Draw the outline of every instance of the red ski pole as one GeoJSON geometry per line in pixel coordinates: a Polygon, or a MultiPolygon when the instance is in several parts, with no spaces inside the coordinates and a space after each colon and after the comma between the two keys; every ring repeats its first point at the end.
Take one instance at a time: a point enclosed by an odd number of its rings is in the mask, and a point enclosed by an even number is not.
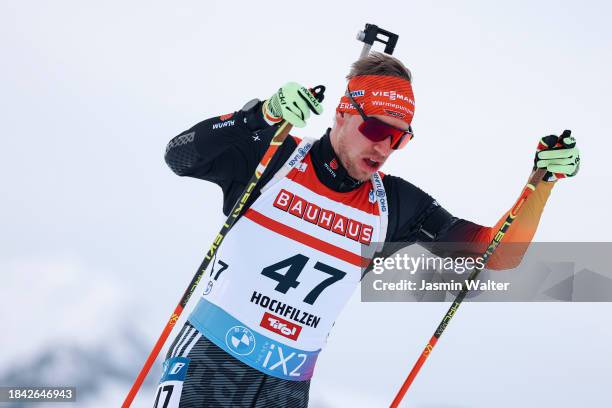
{"type": "MultiPolygon", "coordinates": [[[[455,314],[469,290],[466,284],[464,283],[461,290],[440,323],[410,372],[391,404],[389,408],[397,408],[423,365],[431,353],[438,340],[455,314]]],[[[501,242],[525,202],[542,180],[546,172],[546,169],[538,169],[532,174],[517,201],[513,206],[506,219],[495,235],[493,239],[482,256],[483,264],[485,264],[501,242]]],[[[482,270],[477,268],[472,271],[468,278],[468,281],[474,281],[482,270]]]]}
{"type": "MultiPolygon", "coordinates": [[[[254,190],[271,159],[287,137],[292,126],[287,121],[282,121],[270,142],[270,144],[240,198],[234,205],[228,217],[210,247],[205,257],[166,324],[161,334],[145,362],[135,381],[122,404],[122,408],[128,408],[131,404],[166,341],[205,272],[217,249],[221,244],[224,238],[242,213],[246,202],[254,190]]],[[[323,99],[324,87],[321,85],[311,89],[311,93],[320,103],[323,99]]]]}

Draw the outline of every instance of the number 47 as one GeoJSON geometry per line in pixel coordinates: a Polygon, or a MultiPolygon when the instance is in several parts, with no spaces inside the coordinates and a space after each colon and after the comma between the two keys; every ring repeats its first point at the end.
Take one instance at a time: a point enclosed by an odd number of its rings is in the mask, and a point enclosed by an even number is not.
{"type": "MultiPolygon", "coordinates": [[[[278,282],[274,289],[282,293],[286,293],[291,288],[297,288],[300,283],[297,279],[300,274],[303,270],[308,262],[309,258],[301,254],[298,254],[264,268],[261,272],[261,274],[278,282]],[[277,271],[287,268],[289,269],[283,274],[277,271]]],[[[317,261],[313,268],[330,275],[311,290],[302,301],[312,305],[325,288],[342,279],[347,273],[317,261]]]]}

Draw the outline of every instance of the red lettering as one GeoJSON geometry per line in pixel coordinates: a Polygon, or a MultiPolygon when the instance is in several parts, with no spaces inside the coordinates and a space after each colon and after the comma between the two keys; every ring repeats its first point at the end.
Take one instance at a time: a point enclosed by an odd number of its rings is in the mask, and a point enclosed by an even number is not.
{"type": "Polygon", "coordinates": [[[303,219],[314,224],[317,224],[321,210],[321,208],[311,203],[308,203],[308,204],[305,211],[303,219]]]}
{"type": "Polygon", "coordinates": [[[266,329],[288,338],[292,340],[297,340],[302,328],[300,325],[291,322],[267,312],[265,312],[260,323],[260,326],[266,329]]]}
{"type": "Polygon", "coordinates": [[[293,194],[283,189],[281,189],[281,190],[278,194],[273,204],[276,207],[286,212],[294,196],[293,194]]]}

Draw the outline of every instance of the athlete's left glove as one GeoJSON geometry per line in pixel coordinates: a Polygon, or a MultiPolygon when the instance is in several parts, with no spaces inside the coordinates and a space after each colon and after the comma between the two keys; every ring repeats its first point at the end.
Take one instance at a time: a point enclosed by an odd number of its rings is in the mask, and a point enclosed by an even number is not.
{"type": "Polygon", "coordinates": [[[539,168],[546,168],[547,170],[543,180],[551,182],[561,178],[572,177],[576,175],[579,169],[580,159],[579,150],[576,146],[575,138],[571,136],[571,130],[565,130],[560,137],[553,135],[542,137],[538,145],[534,161],[534,171],[539,168]]]}
{"type": "Polygon", "coordinates": [[[312,110],[317,115],[323,113],[323,108],[321,104],[313,94],[306,87],[294,82],[289,82],[281,87],[277,92],[264,102],[262,108],[265,120],[271,125],[275,124],[284,119],[292,125],[300,128],[305,127],[306,121],[309,117],[312,110]]]}

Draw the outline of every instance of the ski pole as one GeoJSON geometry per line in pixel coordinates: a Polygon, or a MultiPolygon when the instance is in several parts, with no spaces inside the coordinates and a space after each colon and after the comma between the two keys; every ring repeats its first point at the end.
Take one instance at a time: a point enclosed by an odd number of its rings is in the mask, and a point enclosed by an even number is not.
{"type": "MultiPolygon", "coordinates": [[[[437,328],[396,395],[389,408],[397,408],[418,373],[450,321],[457,311],[462,302],[469,291],[468,286],[463,282],[461,291],[458,294],[437,328]]],[[[482,264],[485,265],[500,243],[525,202],[542,180],[546,172],[546,169],[537,169],[530,177],[520,196],[510,211],[506,219],[497,232],[482,256],[482,264]]],[[[471,281],[475,280],[483,268],[475,268],[468,277],[467,281],[471,281]]]]}
{"type": "MultiPolygon", "coordinates": [[[[173,312],[143,366],[123,403],[121,408],[126,408],[130,406],[153,364],[192,295],[219,247],[228,232],[243,212],[244,206],[257,185],[261,177],[274,155],[287,137],[292,127],[288,122],[282,121],[270,142],[269,146],[242,194],[240,199],[236,201],[229,215],[210,247],[205,257],[173,312]]],[[[320,103],[323,99],[325,87],[320,85],[310,90],[320,103]]]]}

